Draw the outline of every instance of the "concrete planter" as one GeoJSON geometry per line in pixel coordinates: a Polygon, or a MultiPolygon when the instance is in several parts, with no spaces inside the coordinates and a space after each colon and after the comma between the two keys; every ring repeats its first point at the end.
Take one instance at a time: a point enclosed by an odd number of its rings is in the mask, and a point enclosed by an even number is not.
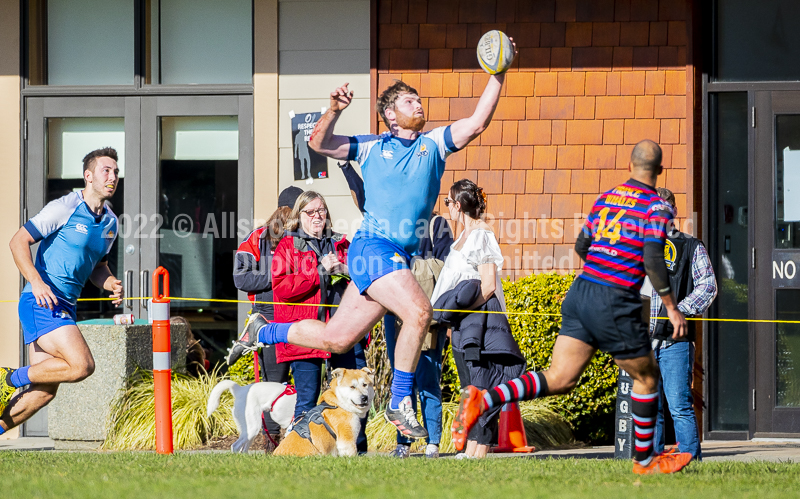
{"type": "MultiPolygon", "coordinates": [[[[48,405],[48,436],[55,441],[57,448],[91,447],[99,446],[106,437],[106,426],[111,404],[114,398],[137,367],[152,370],[152,333],[150,325],[114,325],[78,324],[80,329],[94,357],[96,369],[93,375],[79,383],[65,383],[60,386],[57,397],[48,405]]],[[[185,326],[173,324],[171,328],[172,367],[179,372],[185,372],[187,334],[185,326]]]]}

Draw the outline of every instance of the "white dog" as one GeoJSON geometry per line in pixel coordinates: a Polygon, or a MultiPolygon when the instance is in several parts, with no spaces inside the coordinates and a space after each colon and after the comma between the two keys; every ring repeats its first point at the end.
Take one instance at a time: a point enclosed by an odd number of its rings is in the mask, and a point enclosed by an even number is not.
{"type": "Polygon", "coordinates": [[[240,436],[231,447],[232,452],[246,453],[262,426],[262,413],[268,412],[271,418],[282,428],[287,428],[293,417],[297,396],[294,387],[272,382],[260,382],[242,386],[230,380],[223,380],[213,388],[207,403],[207,415],[210,416],[219,406],[221,394],[225,391],[230,391],[234,397],[234,403],[233,416],[240,436]]]}

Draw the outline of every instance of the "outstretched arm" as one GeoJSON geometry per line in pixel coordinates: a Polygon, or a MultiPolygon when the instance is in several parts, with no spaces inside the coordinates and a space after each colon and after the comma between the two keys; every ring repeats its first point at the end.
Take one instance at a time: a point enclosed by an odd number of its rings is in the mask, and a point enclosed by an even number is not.
{"type": "Polygon", "coordinates": [[[333,129],[342,111],[349,105],[353,98],[354,93],[348,89],[348,82],[333,91],[330,95],[330,107],[317,123],[309,140],[309,146],[316,152],[324,156],[339,160],[347,160],[350,148],[350,142],[348,137],[333,134],[333,129]]]}
{"type": "Polygon", "coordinates": [[[498,103],[502,86],[504,81],[504,74],[500,74],[491,76],[481,96],[474,112],[472,116],[459,120],[452,124],[450,129],[454,145],[459,149],[464,147],[486,129],[490,123],[498,103]]]}
{"type": "MultiPolygon", "coordinates": [[[[452,124],[450,129],[455,147],[459,149],[464,147],[486,129],[490,123],[499,101],[500,93],[504,81],[505,73],[490,76],[490,77],[472,116],[459,120],[452,124]]],[[[511,40],[515,54],[517,53],[516,46],[512,38],[511,40]]]]}

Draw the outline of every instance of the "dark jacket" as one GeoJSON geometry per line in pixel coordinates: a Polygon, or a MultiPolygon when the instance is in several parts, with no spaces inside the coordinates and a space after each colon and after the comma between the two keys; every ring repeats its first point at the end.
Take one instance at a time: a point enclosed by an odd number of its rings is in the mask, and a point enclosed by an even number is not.
{"type": "Polygon", "coordinates": [[[421,239],[419,249],[416,255],[422,258],[435,258],[444,261],[450,253],[451,247],[454,241],[451,228],[448,222],[441,216],[433,216],[432,221],[433,225],[432,230],[428,230],[421,239]],[[432,233],[433,239],[430,238],[432,233]]]}
{"type": "MultiPolygon", "coordinates": [[[[331,277],[325,273],[315,248],[301,232],[287,232],[276,248],[272,261],[273,290],[275,302],[318,304],[322,303],[333,304],[338,303],[346,285],[340,281],[336,286],[331,286],[331,277]],[[322,298],[323,288],[333,288],[333,293],[326,293],[327,299],[322,298]]],[[[296,306],[288,305],[275,305],[275,322],[290,323],[308,319],[328,320],[333,309],[328,307],[296,306]]],[[[277,362],[283,362],[312,358],[330,358],[329,352],[284,343],[276,345],[277,362]]],[[[335,252],[340,261],[346,262],[348,242],[343,234],[332,233],[330,237],[335,252]]]]}
{"type": "Polygon", "coordinates": [[[344,163],[339,163],[339,167],[344,175],[354,201],[359,210],[364,213],[365,196],[364,184],[363,180],[355,170],[349,160],[344,163]]]}
{"type": "MultiPolygon", "coordinates": [[[[525,372],[526,361],[513,337],[505,314],[466,313],[450,312],[434,312],[434,319],[448,323],[452,330],[453,355],[463,389],[468,383],[481,389],[488,389],[520,376],[525,372]]],[[[481,280],[475,279],[459,282],[454,289],[443,294],[436,302],[434,309],[463,310],[472,305],[481,294],[481,280]]],[[[496,419],[502,407],[498,406],[484,413],[478,421],[481,426],[485,426],[496,419]]],[[[479,307],[476,311],[502,311],[501,304],[494,294],[483,306],[479,307]]]]}
{"type": "MultiPolygon", "coordinates": [[[[510,355],[526,362],[511,332],[510,326],[505,315],[500,314],[444,312],[434,312],[434,319],[440,323],[448,323],[452,330],[452,341],[453,349],[464,353],[465,360],[479,360],[482,355],[510,355]]],[[[481,281],[477,279],[461,281],[454,289],[443,294],[434,305],[433,309],[463,310],[470,306],[477,300],[481,293],[481,281]]],[[[498,298],[494,295],[475,311],[503,311],[498,298]]]]}
{"type": "MultiPolygon", "coordinates": [[[[269,240],[265,237],[267,227],[261,227],[250,233],[239,246],[235,255],[233,278],[236,288],[247,293],[250,302],[272,302],[273,298],[271,270],[272,257],[269,240]]],[[[266,320],[270,321],[274,320],[274,309],[272,305],[253,303],[253,311],[262,314],[266,320]]]]}
{"type": "MultiPolygon", "coordinates": [[[[671,287],[679,304],[694,290],[694,281],[692,275],[692,260],[698,245],[703,245],[700,240],[682,232],[668,235],[665,250],[665,260],[671,287]]],[[[678,339],[672,338],[674,329],[669,319],[657,319],[651,337],[658,340],[687,341],[695,342],[696,338],[696,321],[687,321],[687,335],[678,339]]],[[[663,301],[657,317],[667,317],[667,311],[663,301]]]]}

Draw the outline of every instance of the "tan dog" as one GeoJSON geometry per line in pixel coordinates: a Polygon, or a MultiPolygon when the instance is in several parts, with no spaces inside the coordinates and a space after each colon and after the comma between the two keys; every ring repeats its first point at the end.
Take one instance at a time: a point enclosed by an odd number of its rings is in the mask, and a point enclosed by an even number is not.
{"type": "Polygon", "coordinates": [[[278,455],[307,456],[318,455],[353,456],[357,454],[356,441],[361,425],[360,419],[367,416],[374,397],[374,386],[373,371],[368,368],[358,369],[337,369],[333,371],[330,387],[320,396],[320,404],[310,411],[300,420],[295,422],[291,432],[287,434],[273,454],[278,455]]]}

